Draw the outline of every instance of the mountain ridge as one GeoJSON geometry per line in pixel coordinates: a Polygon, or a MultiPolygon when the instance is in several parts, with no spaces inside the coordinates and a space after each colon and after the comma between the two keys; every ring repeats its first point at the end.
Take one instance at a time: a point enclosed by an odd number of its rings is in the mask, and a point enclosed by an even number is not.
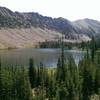
{"type": "MultiPolygon", "coordinates": [[[[9,9],[4,7],[0,7],[0,32],[1,36],[3,34],[2,29],[3,29],[7,32],[6,30],[13,30],[12,32],[13,34],[16,33],[16,37],[20,32],[17,32],[19,33],[13,32],[17,29],[21,31],[24,37],[26,37],[25,33],[26,35],[27,34],[27,38],[31,36],[28,36],[28,35],[32,34],[36,34],[34,35],[36,36],[32,35],[33,39],[33,41],[36,39],[35,36],[39,38],[41,40],[40,41],[38,40],[37,42],[43,42],[41,41],[42,39],[44,41],[50,39],[48,40],[53,40],[58,37],[58,39],[60,35],[61,36],[62,32],[65,36],[65,39],[68,43],[69,39],[71,41],[78,42],[85,41],[89,41],[92,36],[97,37],[99,34],[100,36],[100,22],[92,19],[86,19],[74,21],[70,21],[66,19],[61,17],[57,18],[54,18],[41,15],[37,13],[32,12],[26,13],[14,12],[10,10],[9,9]],[[43,36],[42,36],[45,32],[46,37],[44,39],[43,36]],[[22,30],[22,29],[24,29],[24,33],[22,30]],[[29,31],[26,31],[27,30],[25,29],[29,30],[29,31]],[[56,33],[58,34],[55,35],[55,33],[56,33]],[[38,30],[38,32],[35,31],[38,30]],[[25,31],[27,32],[26,34],[25,31]],[[32,32],[28,32],[30,31],[31,31],[32,32]],[[44,33],[42,33],[43,31],[44,33]],[[49,36],[48,34],[49,32],[49,36]],[[54,34],[52,34],[53,32],[54,34]]],[[[31,39],[32,44],[34,45],[34,42],[33,43],[31,39]]],[[[18,47],[22,47],[24,46],[20,46],[18,47]]],[[[5,38],[4,40],[1,41],[5,41],[5,38]]],[[[7,33],[10,34],[10,32],[7,33]]],[[[23,45],[20,43],[19,43],[19,44],[23,45]]],[[[29,44],[27,43],[26,43],[27,45],[29,44]]],[[[10,45],[9,45],[9,46],[13,47],[10,45]]],[[[12,40],[13,42],[13,37],[12,40]]],[[[31,44],[30,42],[29,45],[31,44]]],[[[6,42],[5,44],[7,44],[6,42]]],[[[9,44],[11,44],[10,42],[9,44]]],[[[16,46],[15,44],[14,46],[16,46]]],[[[9,38],[8,39],[9,41],[9,38]]],[[[18,42],[18,39],[17,40],[18,42]]]]}
{"type": "MultiPolygon", "coordinates": [[[[83,27],[81,22],[84,21],[82,22],[87,22],[89,26],[89,22],[90,24],[91,22],[95,24],[95,23],[98,24],[99,22],[99,29],[100,27],[100,22],[96,20],[85,18],[87,19],[83,19],[74,21],[70,21],[66,19],[61,17],[57,18],[54,18],[41,15],[37,13],[31,12],[27,13],[29,12],[26,13],[14,12],[10,10],[9,9],[4,7],[0,7],[0,15],[3,15],[1,16],[0,17],[4,16],[2,17],[7,17],[9,19],[8,22],[12,21],[11,22],[13,23],[9,23],[8,26],[9,28],[9,26],[14,27],[18,26],[21,27],[25,27],[25,28],[33,26],[35,27],[46,28],[55,30],[59,32],[64,32],[68,34],[69,33],[78,33],[78,34],[82,32],[83,33],[78,25],[75,25],[76,22],[76,24],[79,23],[77,24],[81,23],[82,28],[83,27]],[[17,24],[17,25],[14,26],[14,22],[15,20],[17,24]],[[11,26],[12,24],[13,26],[11,26]]],[[[7,24],[6,20],[5,22],[2,22],[6,24],[7,24]]],[[[3,27],[5,27],[4,24],[3,27]]]]}

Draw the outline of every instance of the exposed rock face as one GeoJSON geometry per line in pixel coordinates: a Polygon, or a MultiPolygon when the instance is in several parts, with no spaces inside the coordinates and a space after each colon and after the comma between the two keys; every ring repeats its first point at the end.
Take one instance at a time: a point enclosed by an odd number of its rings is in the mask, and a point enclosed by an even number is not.
{"type": "Polygon", "coordinates": [[[93,36],[97,36],[100,35],[100,22],[95,20],[89,19],[85,19],[83,20],[78,20],[74,22],[73,21],[73,25],[80,29],[81,32],[91,37],[93,34],[93,36]]]}
{"type": "Polygon", "coordinates": [[[26,13],[13,12],[10,10],[4,7],[0,7],[0,47],[2,48],[15,47],[19,48],[20,47],[29,47],[34,45],[40,42],[47,40],[51,40],[60,37],[62,32],[65,35],[66,39],[65,41],[68,42],[73,42],[88,41],[92,35],[96,36],[100,35],[100,22],[95,20],[89,19],[78,20],[73,22],[72,22],[66,19],[60,17],[58,18],[54,18],[43,16],[37,13],[32,12],[26,13]]]}

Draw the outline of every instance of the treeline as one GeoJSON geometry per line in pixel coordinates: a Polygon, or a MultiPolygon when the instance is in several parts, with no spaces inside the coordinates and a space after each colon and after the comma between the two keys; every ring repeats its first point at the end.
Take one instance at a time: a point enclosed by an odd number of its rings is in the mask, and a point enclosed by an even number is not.
{"type": "MultiPolygon", "coordinates": [[[[39,45],[40,48],[61,48],[61,41],[57,40],[59,41],[48,41],[40,42],[39,45]]],[[[82,49],[80,48],[84,49],[87,43],[85,42],[77,43],[73,43],[65,42],[63,43],[65,48],[68,49],[77,48],[82,49]]]]}
{"type": "MultiPolygon", "coordinates": [[[[85,42],[83,41],[79,43],[63,42],[64,47],[67,49],[74,49],[72,48],[76,49],[75,48],[84,50],[88,47],[89,47],[91,42],[89,41],[85,42]]],[[[55,41],[48,41],[40,42],[39,45],[40,48],[61,48],[61,41],[59,40],[55,41]]],[[[95,41],[95,42],[97,46],[98,48],[99,46],[98,47],[99,42],[97,42],[95,41]]]]}
{"type": "MultiPolygon", "coordinates": [[[[65,48],[67,49],[71,49],[75,48],[85,50],[88,48],[91,48],[91,41],[86,41],[88,42],[81,41],[83,42],[77,43],[63,42],[65,48]]],[[[61,40],[51,41],[49,41],[45,40],[47,41],[41,42],[39,43],[39,47],[42,48],[61,48],[61,40]]],[[[96,41],[94,42],[95,44],[96,49],[100,49],[100,37],[96,38],[92,37],[91,36],[92,40],[96,41]]]]}

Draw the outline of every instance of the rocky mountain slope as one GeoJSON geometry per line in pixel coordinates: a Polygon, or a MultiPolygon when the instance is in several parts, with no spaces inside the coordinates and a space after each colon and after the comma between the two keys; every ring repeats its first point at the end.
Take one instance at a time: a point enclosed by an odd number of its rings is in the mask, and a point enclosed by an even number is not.
{"type": "Polygon", "coordinates": [[[91,19],[87,19],[79,20],[72,22],[66,19],[60,17],[58,18],[54,18],[43,16],[37,13],[32,12],[26,13],[14,12],[4,7],[0,7],[0,48],[18,48],[27,47],[31,47],[37,44],[46,40],[54,40],[60,37],[61,37],[62,32],[65,36],[65,41],[68,42],[74,42],[89,41],[92,36],[96,36],[100,35],[100,22],[91,19]]]}
{"type": "Polygon", "coordinates": [[[87,19],[87,18],[83,20],[78,20],[72,23],[75,25],[75,26],[81,30],[81,32],[91,37],[92,36],[96,36],[100,35],[100,22],[92,19],[87,19]]]}

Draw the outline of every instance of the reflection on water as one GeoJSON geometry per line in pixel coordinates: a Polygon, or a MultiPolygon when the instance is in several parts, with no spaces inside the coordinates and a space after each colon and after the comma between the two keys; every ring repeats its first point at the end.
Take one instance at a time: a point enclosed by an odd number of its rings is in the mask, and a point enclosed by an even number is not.
{"type": "MultiPolygon", "coordinates": [[[[4,65],[8,64],[6,65],[15,65],[24,66],[28,66],[29,60],[31,58],[33,58],[35,62],[35,63],[38,67],[38,65],[41,61],[45,66],[50,67],[56,67],[58,58],[59,58],[61,52],[60,49],[40,49],[28,48],[26,49],[22,49],[8,50],[4,50],[0,51],[0,56],[2,61],[2,65],[6,66],[4,65]]],[[[79,60],[82,59],[84,53],[82,51],[74,50],[65,50],[65,51],[64,53],[66,58],[68,55],[68,53],[72,54],[72,55],[74,58],[76,63],[78,64],[79,60]]]]}

